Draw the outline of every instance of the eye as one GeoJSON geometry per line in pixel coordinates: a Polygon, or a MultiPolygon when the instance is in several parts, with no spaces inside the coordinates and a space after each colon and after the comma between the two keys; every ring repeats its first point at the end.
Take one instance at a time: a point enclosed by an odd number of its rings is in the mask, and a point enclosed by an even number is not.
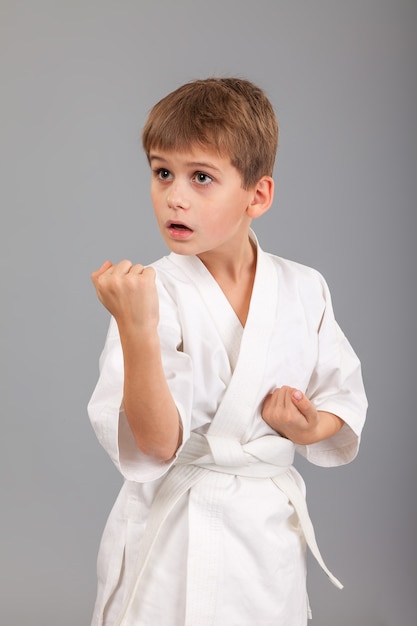
{"type": "Polygon", "coordinates": [[[213,179],[208,175],[203,172],[196,172],[193,177],[194,181],[200,185],[207,185],[213,181],[213,179]]]}
{"type": "Polygon", "coordinates": [[[170,171],[164,168],[158,168],[154,170],[154,174],[156,178],[158,178],[160,180],[168,180],[171,176],[171,175],[170,171]]]}

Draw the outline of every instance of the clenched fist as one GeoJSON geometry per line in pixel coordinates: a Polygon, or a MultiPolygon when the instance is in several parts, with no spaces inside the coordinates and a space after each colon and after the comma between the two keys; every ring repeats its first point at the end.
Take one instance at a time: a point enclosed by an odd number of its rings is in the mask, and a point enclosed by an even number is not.
{"type": "Polygon", "coordinates": [[[153,268],[137,264],[133,265],[130,261],[124,260],[117,264],[107,261],[96,271],[91,276],[99,299],[105,307],[115,318],[119,327],[126,327],[144,330],[155,330],[159,320],[159,306],[158,295],[155,282],[155,272],[153,268]]]}
{"type": "Polygon", "coordinates": [[[291,387],[285,386],[276,389],[266,397],[262,409],[262,417],[269,426],[288,439],[299,445],[307,445],[319,442],[332,436],[342,427],[343,421],[337,416],[331,413],[317,410],[312,402],[300,391],[291,387]]]}

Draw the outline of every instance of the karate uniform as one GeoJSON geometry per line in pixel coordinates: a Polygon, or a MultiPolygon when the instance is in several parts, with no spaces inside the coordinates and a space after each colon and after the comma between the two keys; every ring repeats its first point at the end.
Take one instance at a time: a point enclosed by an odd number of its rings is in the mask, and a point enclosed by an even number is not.
{"type": "Polygon", "coordinates": [[[358,359],[335,320],[328,288],[321,274],[310,268],[263,252],[251,232],[257,247],[257,266],[248,318],[244,328],[215,280],[198,258],[171,254],[154,263],[160,304],[159,331],[164,369],[183,426],[183,442],[174,459],[165,463],[147,457],[138,450],[123,411],[123,358],[117,326],[112,318],[100,363],[100,377],[89,404],[89,414],[96,435],[125,479],[104,531],[98,558],[98,590],[92,626],[305,626],[309,612],[306,590],[305,542],[335,584],[339,585],[322,561],[306,509],[304,483],[292,463],[296,451],[320,466],[335,466],[349,462],[356,456],[367,406],[358,359]],[[338,414],[346,423],[333,438],[308,446],[296,446],[272,430],[260,416],[265,395],[286,384],[302,390],[318,409],[338,414]]]}

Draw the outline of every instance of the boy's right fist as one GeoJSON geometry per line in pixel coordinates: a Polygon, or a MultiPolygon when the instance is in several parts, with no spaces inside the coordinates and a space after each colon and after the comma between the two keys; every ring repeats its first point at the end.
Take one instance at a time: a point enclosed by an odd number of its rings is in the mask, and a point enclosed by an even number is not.
{"type": "Polygon", "coordinates": [[[159,319],[159,307],[158,296],[155,281],[155,270],[151,267],[145,267],[140,264],[133,265],[130,261],[124,260],[117,264],[107,261],[96,271],[91,274],[91,278],[96,290],[99,299],[104,306],[115,318],[119,326],[144,330],[153,330],[157,327],[159,319]]]}

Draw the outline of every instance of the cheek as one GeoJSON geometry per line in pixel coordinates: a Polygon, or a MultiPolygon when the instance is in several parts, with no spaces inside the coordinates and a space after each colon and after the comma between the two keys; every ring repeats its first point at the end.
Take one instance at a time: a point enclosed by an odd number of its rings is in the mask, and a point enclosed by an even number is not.
{"type": "Polygon", "coordinates": [[[156,191],[155,190],[151,188],[150,196],[152,204],[154,208],[155,213],[156,212],[160,211],[162,204],[162,200],[161,193],[156,191]]]}

